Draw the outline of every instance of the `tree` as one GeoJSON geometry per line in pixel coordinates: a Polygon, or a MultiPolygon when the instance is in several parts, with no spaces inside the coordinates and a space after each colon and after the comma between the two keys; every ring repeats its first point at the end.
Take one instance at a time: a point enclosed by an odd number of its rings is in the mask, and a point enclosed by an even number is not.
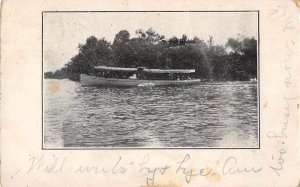
{"type": "Polygon", "coordinates": [[[207,42],[209,47],[213,46],[214,45],[214,41],[213,36],[211,36],[210,34],[209,39],[207,42]]]}
{"type": "Polygon", "coordinates": [[[226,47],[231,49],[234,52],[232,53],[237,53],[243,56],[241,58],[241,63],[238,65],[243,69],[245,76],[248,79],[257,77],[257,40],[253,38],[245,38],[242,40],[238,38],[238,39],[229,38],[227,43],[226,46],[226,47]]]}
{"type": "Polygon", "coordinates": [[[98,39],[94,36],[88,37],[84,44],[79,44],[78,49],[78,54],[71,58],[69,62],[61,69],[54,72],[46,72],[44,78],[68,78],[72,80],[79,80],[80,74],[92,74],[95,66],[103,65],[105,66],[128,67],[142,67],[164,69],[164,68],[179,69],[196,69],[196,77],[201,78],[208,79],[212,78],[216,80],[246,80],[257,77],[257,40],[253,38],[229,38],[225,46],[214,44],[213,36],[209,36],[209,40],[205,42],[204,40],[197,37],[190,39],[184,33],[181,38],[173,37],[167,39],[162,35],[156,32],[152,27],[145,31],[140,29],[135,31],[136,36],[130,39],[130,33],[124,29],[117,33],[112,44],[106,41],[105,38],[98,39]]]}
{"type": "Polygon", "coordinates": [[[245,70],[246,68],[247,75],[248,73],[249,78],[257,78],[257,40],[256,40],[253,38],[245,38],[243,41],[243,43],[241,51],[243,54],[243,61],[245,61],[246,65],[245,70]]]}
{"type": "Polygon", "coordinates": [[[99,40],[94,36],[91,36],[87,39],[85,44],[80,44],[78,47],[79,51],[78,54],[71,58],[71,59],[65,66],[66,70],[67,70],[70,77],[74,80],[79,80],[79,75],[82,74],[90,74],[93,70],[95,66],[100,65],[107,65],[112,64],[113,59],[112,58],[112,52],[110,47],[110,43],[108,42],[103,38],[99,40]]]}
{"type": "Polygon", "coordinates": [[[240,53],[241,52],[242,44],[239,40],[240,39],[229,38],[225,46],[226,48],[230,48],[233,52],[238,53],[240,53]]]}
{"type": "Polygon", "coordinates": [[[184,35],[186,34],[182,35],[182,37],[179,41],[179,45],[185,45],[187,43],[188,39],[186,35],[184,35]]]}
{"type": "Polygon", "coordinates": [[[151,28],[145,32],[141,29],[136,31],[137,38],[132,38],[129,43],[128,46],[130,48],[131,52],[130,57],[131,55],[131,67],[141,67],[156,68],[160,68],[163,64],[163,54],[165,53],[167,46],[168,48],[167,42],[163,39],[166,38],[155,31],[151,28]]]}
{"type": "Polygon", "coordinates": [[[130,35],[128,31],[126,30],[122,30],[115,36],[114,41],[112,46],[115,64],[116,66],[123,67],[131,67],[132,55],[133,52],[129,45],[130,39],[130,35]]]}
{"type": "Polygon", "coordinates": [[[113,44],[114,46],[117,45],[125,45],[129,42],[130,38],[130,33],[126,30],[122,30],[115,36],[113,44]]]}
{"type": "Polygon", "coordinates": [[[168,40],[168,43],[171,45],[169,46],[174,46],[179,45],[179,39],[176,37],[174,36],[168,40]]]}
{"type": "Polygon", "coordinates": [[[187,45],[182,45],[168,48],[167,54],[166,55],[166,59],[168,59],[168,64],[171,69],[196,69],[196,73],[197,77],[204,78],[209,78],[210,76],[210,66],[207,60],[206,56],[204,52],[199,45],[195,44],[185,44],[187,45]]]}

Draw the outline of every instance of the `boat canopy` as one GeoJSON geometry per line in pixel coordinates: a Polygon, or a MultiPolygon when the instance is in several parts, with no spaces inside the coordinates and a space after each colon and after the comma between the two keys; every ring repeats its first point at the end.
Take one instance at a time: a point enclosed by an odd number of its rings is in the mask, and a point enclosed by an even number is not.
{"type": "Polygon", "coordinates": [[[139,70],[137,69],[141,69],[143,72],[152,73],[182,73],[186,74],[191,73],[195,73],[195,69],[157,69],[139,68],[126,68],[114,67],[100,66],[96,66],[93,68],[100,70],[112,71],[129,72],[134,72],[139,70]]]}
{"type": "Polygon", "coordinates": [[[101,70],[114,71],[131,72],[136,71],[137,71],[137,68],[126,68],[114,67],[100,66],[96,66],[93,68],[101,70]]]}
{"type": "Polygon", "coordinates": [[[194,73],[195,71],[195,69],[143,69],[144,72],[155,73],[194,73]]]}

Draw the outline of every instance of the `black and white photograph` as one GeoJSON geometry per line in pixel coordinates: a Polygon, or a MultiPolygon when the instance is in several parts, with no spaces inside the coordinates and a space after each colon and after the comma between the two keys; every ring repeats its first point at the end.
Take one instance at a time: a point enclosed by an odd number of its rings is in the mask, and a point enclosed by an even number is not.
{"type": "Polygon", "coordinates": [[[42,140],[43,149],[204,149],[258,149],[260,145],[259,100],[259,11],[95,11],[91,12],[61,11],[43,11],[42,16],[42,107],[43,111],[42,140]]]}

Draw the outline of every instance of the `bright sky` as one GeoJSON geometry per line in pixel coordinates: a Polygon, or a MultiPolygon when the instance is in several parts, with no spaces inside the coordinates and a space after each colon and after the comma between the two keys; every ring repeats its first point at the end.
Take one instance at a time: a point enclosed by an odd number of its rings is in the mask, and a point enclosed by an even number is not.
{"type": "Polygon", "coordinates": [[[128,30],[132,37],[135,37],[135,30],[140,29],[146,30],[152,27],[157,32],[169,38],[173,36],[181,37],[184,33],[190,38],[196,36],[207,41],[210,35],[214,37],[215,43],[225,45],[228,38],[247,37],[251,37],[258,38],[258,12],[129,12],[96,12],[72,13],[68,13],[44,13],[43,22],[44,71],[52,71],[63,67],[72,57],[78,53],[78,44],[81,43],[83,44],[88,37],[93,35],[99,38],[105,37],[107,41],[112,42],[116,34],[121,30],[128,30]]]}

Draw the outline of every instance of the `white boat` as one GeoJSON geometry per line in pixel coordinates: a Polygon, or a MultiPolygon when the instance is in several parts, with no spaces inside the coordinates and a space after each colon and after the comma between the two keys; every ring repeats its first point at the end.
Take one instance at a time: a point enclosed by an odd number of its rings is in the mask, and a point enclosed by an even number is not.
{"type": "Polygon", "coordinates": [[[136,68],[106,67],[108,66],[96,66],[91,74],[92,75],[82,74],[80,76],[80,81],[82,86],[124,86],[128,87],[137,86],[141,87],[162,86],[181,85],[185,85],[196,84],[200,82],[200,79],[191,79],[193,73],[195,73],[195,69],[150,69],[142,67],[136,68]]]}
{"type": "Polygon", "coordinates": [[[151,80],[131,79],[122,79],[110,78],[98,77],[84,74],[80,74],[80,81],[82,86],[123,86],[127,87],[144,86],[167,86],[186,85],[196,84],[200,83],[200,79],[180,80],[151,80]]]}

